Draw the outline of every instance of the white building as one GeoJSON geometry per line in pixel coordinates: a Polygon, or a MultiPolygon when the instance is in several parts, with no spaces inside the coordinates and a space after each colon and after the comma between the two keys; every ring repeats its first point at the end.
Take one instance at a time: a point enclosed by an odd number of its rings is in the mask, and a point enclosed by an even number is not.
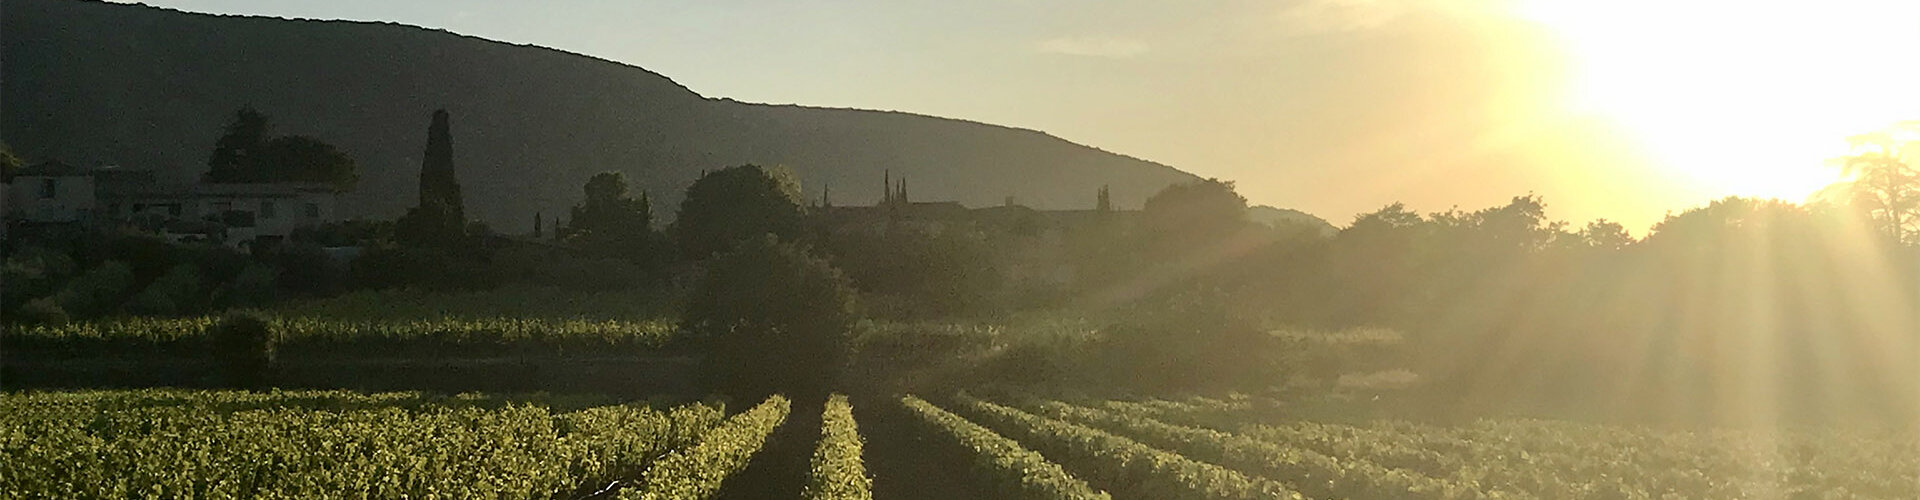
{"type": "Polygon", "coordinates": [[[341,220],[339,196],[328,185],[313,183],[204,183],[182,186],[161,185],[152,171],[113,166],[90,169],[79,169],[51,162],[22,170],[6,193],[7,218],[30,223],[73,223],[119,221],[161,230],[178,240],[202,235],[238,247],[260,240],[282,240],[295,230],[341,220]]]}
{"type": "Polygon", "coordinates": [[[86,170],[51,161],[22,168],[7,187],[6,202],[6,218],[32,223],[70,223],[87,221],[97,207],[96,189],[93,176],[86,170]]]}

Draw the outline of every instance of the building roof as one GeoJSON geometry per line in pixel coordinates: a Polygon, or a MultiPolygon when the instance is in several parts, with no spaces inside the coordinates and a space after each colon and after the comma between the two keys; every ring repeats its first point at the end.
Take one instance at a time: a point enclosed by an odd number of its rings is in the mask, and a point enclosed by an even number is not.
{"type": "Polygon", "coordinates": [[[286,182],[282,183],[201,183],[193,186],[192,194],[201,197],[233,197],[237,198],[270,197],[294,197],[302,194],[331,193],[331,186],[323,183],[301,183],[286,182]]]}
{"type": "Polygon", "coordinates": [[[331,194],[330,186],[322,183],[200,183],[191,185],[139,184],[114,186],[113,190],[103,186],[101,194],[110,198],[154,200],[223,199],[293,198],[308,194],[331,194]]]}
{"type": "Polygon", "coordinates": [[[86,170],[63,163],[57,160],[50,160],[28,166],[17,172],[15,176],[44,176],[51,177],[88,175],[86,170]]]}

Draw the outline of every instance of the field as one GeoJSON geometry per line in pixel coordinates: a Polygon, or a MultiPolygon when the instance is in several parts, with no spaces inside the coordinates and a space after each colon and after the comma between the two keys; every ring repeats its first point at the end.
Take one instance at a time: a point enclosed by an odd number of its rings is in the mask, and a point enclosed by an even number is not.
{"type": "Polygon", "coordinates": [[[651,404],[594,397],[459,395],[330,391],[270,392],[145,390],[18,393],[0,396],[0,491],[23,498],[588,498],[749,498],[747,491],[766,491],[742,478],[787,477],[752,469],[781,466],[763,455],[791,448],[804,468],[779,490],[812,499],[919,498],[1353,498],[1915,498],[1920,458],[1912,433],[1856,430],[1674,431],[1523,419],[1489,420],[1450,426],[1392,420],[1332,424],[1289,419],[1278,401],[1261,399],[1085,400],[1030,397],[915,396],[789,401],[778,396],[732,409],[713,401],[651,404]]]}
{"type": "MultiPolygon", "coordinates": [[[[647,292],[580,294],[546,288],[522,288],[484,292],[434,293],[411,291],[364,291],[321,300],[292,302],[264,312],[278,324],[283,351],[293,355],[371,354],[421,356],[459,356],[513,354],[618,353],[652,352],[671,347],[675,325],[663,298],[647,292]]],[[[10,327],[0,339],[8,349],[46,355],[97,356],[104,354],[189,355],[205,350],[206,330],[220,319],[217,315],[168,318],[128,317],[62,324],[10,327]]]]}

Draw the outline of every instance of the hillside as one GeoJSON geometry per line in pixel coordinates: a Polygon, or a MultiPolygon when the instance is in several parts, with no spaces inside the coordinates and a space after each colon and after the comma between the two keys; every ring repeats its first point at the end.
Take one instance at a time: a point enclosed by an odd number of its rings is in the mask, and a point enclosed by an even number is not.
{"type": "Polygon", "coordinates": [[[1266,205],[1249,206],[1248,217],[1252,221],[1276,227],[1283,224],[1300,224],[1317,229],[1321,234],[1330,236],[1338,231],[1338,227],[1317,216],[1297,210],[1284,208],[1278,208],[1266,205]]]}
{"type": "Polygon", "coordinates": [[[1135,208],[1154,190],[1195,177],[1167,166],[1079,145],[1040,132],[908,113],[753,104],[706,97],[643,68],[545,48],[504,43],[398,24],[207,15],[86,0],[0,0],[0,136],[26,159],[156,168],[167,179],[184,182],[198,177],[223,124],[243,105],[251,105],[273,118],[276,133],[313,135],[338,146],[359,161],[362,181],[347,200],[355,214],[390,218],[412,205],[429,116],[436,107],[451,111],[455,161],[471,215],[507,232],[525,230],[536,210],[550,217],[578,200],[581,184],[596,171],[623,170],[669,214],[680,190],[703,170],[743,163],[782,164],[797,170],[810,197],[831,184],[836,203],[866,203],[879,198],[883,170],[908,179],[915,200],[951,199],[975,206],[999,204],[1007,195],[1039,208],[1090,208],[1099,185],[1110,185],[1116,205],[1135,208]]]}

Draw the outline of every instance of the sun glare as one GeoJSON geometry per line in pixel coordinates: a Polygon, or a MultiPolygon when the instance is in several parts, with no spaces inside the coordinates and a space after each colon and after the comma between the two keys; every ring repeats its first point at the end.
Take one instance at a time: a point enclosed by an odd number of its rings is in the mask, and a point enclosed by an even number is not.
{"type": "Polygon", "coordinates": [[[1822,161],[1845,153],[1847,136],[1873,131],[1896,121],[1920,117],[1920,65],[1911,52],[1920,45],[1920,2],[1833,1],[1827,2],[1767,2],[1531,0],[1521,6],[1520,15],[1548,27],[1574,62],[1576,74],[1565,102],[1571,112],[1601,116],[1625,129],[1674,181],[1703,196],[1744,195],[1799,200],[1836,180],[1839,173],[1822,161]]]}

